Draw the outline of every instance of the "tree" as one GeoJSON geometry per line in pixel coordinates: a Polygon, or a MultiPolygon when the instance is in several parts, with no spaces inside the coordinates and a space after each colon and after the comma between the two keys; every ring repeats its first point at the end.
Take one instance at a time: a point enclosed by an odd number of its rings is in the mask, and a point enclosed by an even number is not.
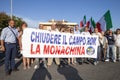
{"type": "Polygon", "coordinates": [[[8,26],[8,22],[10,19],[10,18],[5,12],[1,12],[0,15],[0,29],[2,29],[7,26],[8,26]]]}
{"type": "MultiPolygon", "coordinates": [[[[4,28],[8,26],[8,21],[10,20],[10,16],[8,15],[4,12],[0,12],[0,31],[4,28]]],[[[26,21],[21,20],[23,19],[15,16],[13,16],[13,20],[15,21],[15,27],[20,27],[20,25],[24,22],[26,21]]]]}
{"type": "Polygon", "coordinates": [[[22,20],[23,19],[15,16],[13,16],[13,20],[15,21],[15,27],[20,27],[23,22],[26,22],[22,20]]]}

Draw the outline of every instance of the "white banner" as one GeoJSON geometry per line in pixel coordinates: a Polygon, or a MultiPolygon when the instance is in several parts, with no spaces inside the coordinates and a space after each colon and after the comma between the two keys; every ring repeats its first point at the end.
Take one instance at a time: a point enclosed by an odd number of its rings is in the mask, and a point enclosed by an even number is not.
{"type": "Polygon", "coordinates": [[[23,51],[22,52],[25,57],[56,57],[60,58],[61,56],[61,58],[76,57],[83,57],[96,58],[97,56],[98,37],[96,36],[87,35],[73,34],[66,33],[54,32],[47,31],[38,29],[26,28],[23,33],[22,40],[22,47],[23,51]]]}

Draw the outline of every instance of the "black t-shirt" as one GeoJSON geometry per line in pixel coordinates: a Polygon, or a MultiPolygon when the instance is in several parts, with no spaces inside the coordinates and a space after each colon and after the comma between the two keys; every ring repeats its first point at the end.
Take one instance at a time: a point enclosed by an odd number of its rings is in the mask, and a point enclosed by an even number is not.
{"type": "Polygon", "coordinates": [[[107,35],[106,37],[108,41],[108,45],[114,45],[115,43],[114,35],[110,36],[111,35],[107,35]]]}

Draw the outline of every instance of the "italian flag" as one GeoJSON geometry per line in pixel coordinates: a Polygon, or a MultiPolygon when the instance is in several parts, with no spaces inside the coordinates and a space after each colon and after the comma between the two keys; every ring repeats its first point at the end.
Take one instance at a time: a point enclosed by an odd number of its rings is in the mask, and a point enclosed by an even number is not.
{"type": "Polygon", "coordinates": [[[94,20],[93,20],[91,16],[90,20],[86,23],[86,25],[89,29],[90,34],[92,32],[93,32],[96,25],[94,20]]]}
{"type": "Polygon", "coordinates": [[[82,21],[80,21],[80,27],[84,27],[86,23],[86,16],[85,14],[82,21]]]}
{"type": "Polygon", "coordinates": [[[108,30],[113,27],[112,25],[112,21],[109,9],[97,23],[96,25],[99,31],[99,32],[108,30]]]}

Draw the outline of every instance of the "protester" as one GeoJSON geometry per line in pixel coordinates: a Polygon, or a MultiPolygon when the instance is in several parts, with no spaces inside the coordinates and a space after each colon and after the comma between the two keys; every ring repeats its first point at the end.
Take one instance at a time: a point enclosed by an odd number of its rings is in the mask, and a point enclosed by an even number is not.
{"type": "Polygon", "coordinates": [[[83,32],[80,33],[83,35],[90,35],[90,33],[87,26],[86,26],[83,32]]]}
{"type": "MultiPolygon", "coordinates": [[[[51,29],[48,31],[52,32],[50,33],[59,32],[57,28],[56,27],[55,23],[52,23],[51,29]]],[[[48,67],[52,65],[53,59],[54,58],[48,58],[47,67],[48,65],[48,67]]],[[[59,58],[55,58],[55,61],[58,67],[62,66],[60,64],[60,59],[59,58]]]]}
{"type": "Polygon", "coordinates": [[[116,51],[118,56],[117,57],[119,62],[120,60],[120,29],[117,29],[116,32],[116,41],[115,39],[116,51]]]}
{"type": "Polygon", "coordinates": [[[101,53],[100,55],[101,52],[100,45],[101,34],[98,32],[98,28],[96,28],[98,27],[94,28],[94,33],[91,34],[93,35],[97,35],[98,37],[98,42],[97,53],[97,57],[94,62],[94,65],[97,65],[99,60],[100,60],[101,53]]]}
{"type": "MultiPolygon", "coordinates": [[[[20,60],[21,55],[20,52],[20,47],[21,46],[17,45],[17,51],[15,60],[20,60]]],[[[18,37],[20,34],[20,29],[19,25],[16,29],[18,30],[18,37]]]]}
{"type": "Polygon", "coordinates": [[[76,27],[75,25],[74,34],[80,34],[79,26],[77,25],[76,27]]]}
{"type": "MultiPolygon", "coordinates": [[[[75,25],[74,34],[80,34],[79,25],[77,25],[76,27],[75,25]]],[[[74,58],[74,63],[77,63],[76,58],[74,58]]],[[[81,60],[82,62],[82,59],[81,60]]]]}
{"type": "Polygon", "coordinates": [[[5,51],[5,69],[6,75],[10,75],[11,71],[18,71],[18,70],[15,66],[15,58],[17,51],[17,46],[16,48],[19,37],[18,39],[18,32],[16,28],[14,27],[15,23],[14,20],[10,20],[8,24],[10,25],[2,30],[1,39],[1,46],[3,51],[5,51]]]}
{"type": "Polygon", "coordinates": [[[109,61],[110,49],[111,47],[112,51],[112,58],[113,62],[116,62],[116,57],[115,59],[116,52],[115,48],[116,50],[115,45],[115,37],[112,31],[113,30],[109,30],[109,34],[107,35],[106,35],[108,42],[107,53],[107,57],[105,61],[109,62],[107,61],[109,61]]]}
{"type": "MultiPolygon", "coordinates": [[[[60,58],[60,63],[61,67],[66,67],[64,66],[68,65],[68,58],[60,58]]],[[[62,33],[69,33],[67,32],[66,32],[64,28],[61,27],[59,31],[62,33]]]]}
{"type": "MultiPolygon", "coordinates": [[[[42,63],[44,67],[48,67],[46,65],[46,59],[44,58],[36,58],[35,60],[36,66],[35,64],[34,69],[38,69],[39,68],[42,63]]],[[[40,31],[41,30],[43,30],[43,25],[41,23],[39,26],[40,31]]]]}
{"type": "MultiPolygon", "coordinates": [[[[90,33],[87,26],[86,26],[83,32],[81,32],[81,35],[90,35],[90,33]]],[[[82,64],[84,62],[88,64],[89,64],[88,61],[88,59],[86,58],[82,58],[82,64]]]]}
{"type": "Polygon", "coordinates": [[[102,30],[101,35],[102,35],[100,41],[101,53],[101,58],[104,62],[106,59],[106,55],[108,43],[107,37],[106,39],[104,32],[102,30]]]}
{"type": "MultiPolygon", "coordinates": [[[[68,64],[70,64],[70,63],[74,65],[75,65],[75,58],[68,58],[68,64]]],[[[70,33],[73,34],[74,32],[73,28],[70,28],[70,33]]]]}
{"type": "Polygon", "coordinates": [[[27,29],[27,24],[26,23],[22,23],[21,28],[22,29],[19,36],[20,40],[20,47],[21,53],[23,56],[23,69],[25,69],[23,70],[30,69],[30,58],[25,57],[25,56],[23,55],[27,53],[23,53],[22,48],[22,39],[23,31],[26,27],[27,29]]]}

